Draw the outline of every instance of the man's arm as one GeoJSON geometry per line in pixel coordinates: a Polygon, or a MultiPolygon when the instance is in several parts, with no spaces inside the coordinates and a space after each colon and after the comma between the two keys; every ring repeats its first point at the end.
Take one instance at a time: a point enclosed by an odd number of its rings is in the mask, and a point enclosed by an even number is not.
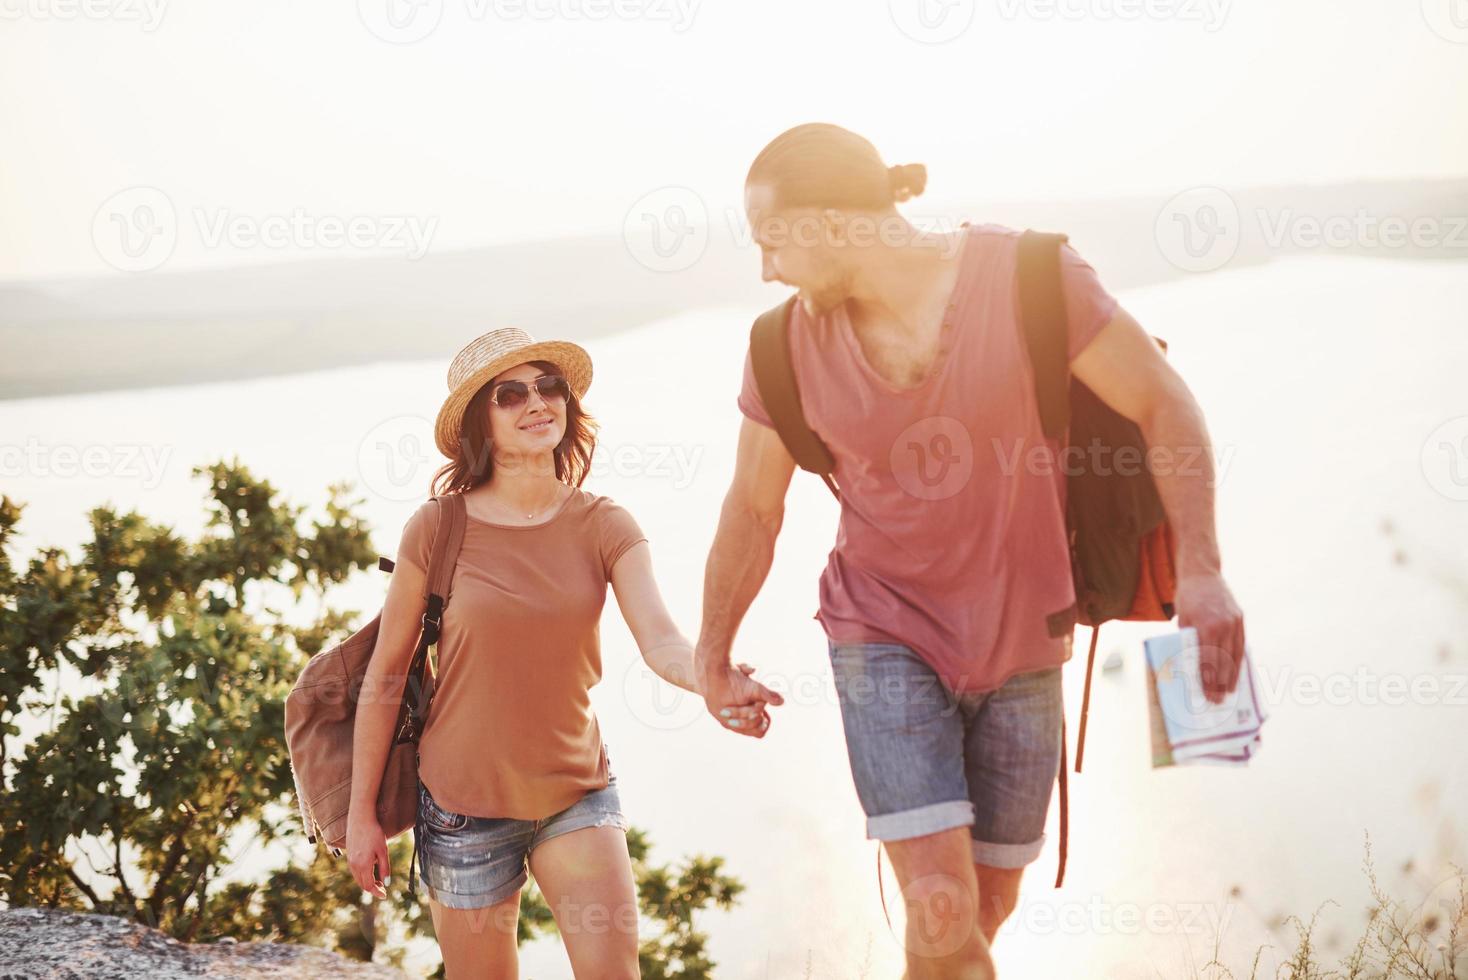
{"type": "Polygon", "coordinates": [[[796,464],[773,429],[745,418],[740,431],[735,472],[706,565],[702,624],[694,658],[701,688],[710,711],[717,716],[721,708],[750,703],[761,689],[730,664],[730,654],[736,629],[764,582],[772,562],[775,542],[783,521],[784,501],[796,464]]]}
{"type": "Polygon", "coordinates": [[[1148,448],[1152,475],[1177,541],[1178,605],[1180,626],[1197,628],[1201,650],[1205,693],[1216,702],[1236,686],[1245,639],[1242,613],[1223,579],[1215,525],[1213,455],[1202,411],[1181,377],[1168,363],[1155,342],[1130,315],[1121,309],[1071,363],[1072,374],[1093,390],[1106,404],[1138,425],[1148,448]]]}

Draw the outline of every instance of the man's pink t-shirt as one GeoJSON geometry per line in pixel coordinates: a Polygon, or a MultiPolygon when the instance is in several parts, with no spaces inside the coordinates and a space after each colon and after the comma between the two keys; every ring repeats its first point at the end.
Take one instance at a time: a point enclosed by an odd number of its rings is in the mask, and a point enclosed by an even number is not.
{"type": "MultiPolygon", "coordinates": [[[[813,319],[797,303],[789,326],[793,366],[807,423],[832,451],[842,501],[837,540],[820,581],[818,621],[836,642],[895,642],[912,647],[955,692],[995,690],[1014,674],[1057,666],[1070,658],[1075,599],[1063,517],[1064,477],[1056,457],[1059,444],[1043,435],[1018,313],[1016,269],[1019,232],[997,225],[965,226],[958,281],[945,316],[939,353],[925,380],[916,389],[897,389],[875,372],[863,353],[843,305],[813,319]]],[[[1061,275],[1068,322],[1069,357],[1073,359],[1113,317],[1118,305],[1091,268],[1069,245],[1062,247],[1061,275]]],[[[738,406],[748,418],[770,427],[747,354],[738,406]]]]}

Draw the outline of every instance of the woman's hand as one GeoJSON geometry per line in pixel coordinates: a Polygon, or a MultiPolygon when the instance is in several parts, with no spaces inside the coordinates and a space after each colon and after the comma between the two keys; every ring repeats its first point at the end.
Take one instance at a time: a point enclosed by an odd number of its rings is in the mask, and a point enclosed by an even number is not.
{"type": "Polygon", "coordinates": [[[783,697],[752,678],[753,667],[745,663],[700,669],[700,690],[708,710],[728,731],[756,738],[763,738],[769,728],[768,705],[783,705],[783,697]]]}
{"type": "Polygon", "coordinates": [[[346,843],[346,852],[349,866],[354,878],[364,891],[378,898],[387,898],[385,887],[390,880],[390,865],[385,834],[375,816],[359,816],[354,812],[349,813],[346,843]]]}

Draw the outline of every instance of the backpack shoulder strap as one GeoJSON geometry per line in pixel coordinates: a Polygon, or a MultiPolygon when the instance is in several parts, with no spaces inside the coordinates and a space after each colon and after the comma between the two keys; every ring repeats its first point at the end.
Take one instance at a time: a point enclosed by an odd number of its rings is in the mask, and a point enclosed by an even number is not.
{"type": "Polygon", "coordinates": [[[428,573],[425,582],[425,599],[428,604],[428,616],[437,622],[446,600],[465,531],[467,509],[461,492],[437,495],[431,499],[437,502],[440,513],[435,539],[431,549],[428,573]]]}
{"type": "Polygon", "coordinates": [[[836,465],[829,449],[810,428],[803,414],[789,346],[789,324],[796,296],[792,296],[780,305],[764,312],[755,320],[751,330],[750,351],[753,371],[761,399],[784,445],[800,468],[820,475],[839,500],[839,491],[831,476],[836,465]]]}
{"type": "Polygon", "coordinates": [[[415,650],[409,662],[405,686],[405,702],[399,712],[395,742],[416,741],[423,731],[432,702],[436,677],[428,662],[428,650],[438,642],[442,615],[466,526],[466,509],[461,492],[431,497],[440,509],[440,518],[431,551],[426,582],[425,608],[415,650]]]}
{"type": "Polygon", "coordinates": [[[1017,271],[1020,318],[1034,376],[1038,408],[1043,430],[1047,437],[1060,438],[1069,423],[1069,389],[1068,334],[1060,271],[1060,246],[1068,240],[1066,235],[1027,230],[1021,235],[1018,247],[1017,271]]]}
{"type": "MultiPolygon", "coordinates": [[[[1068,240],[1066,235],[1026,230],[1019,239],[1017,263],[1019,314],[1034,379],[1036,398],[1043,431],[1047,437],[1060,439],[1068,428],[1070,416],[1068,334],[1060,270],[1060,247],[1068,240]]],[[[1061,720],[1061,759],[1058,773],[1059,793],[1059,852],[1055,888],[1062,887],[1068,859],[1069,816],[1067,729],[1063,710],[1061,720]]],[[[1096,634],[1093,628],[1091,654],[1088,661],[1077,750],[1077,772],[1079,772],[1087,719],[1096,634]]]]}

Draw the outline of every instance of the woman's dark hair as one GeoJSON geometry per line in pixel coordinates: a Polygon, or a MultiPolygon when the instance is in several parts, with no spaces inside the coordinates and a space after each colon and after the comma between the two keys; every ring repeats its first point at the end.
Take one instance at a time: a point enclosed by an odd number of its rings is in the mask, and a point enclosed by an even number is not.
{"type": "MultiPolygon", "coordinates": [[[[493,471],[493,455],[491,451],[488,415],[494,382],[491,378],[476,392],[465,409],[459,437],[459,455],[441,467],[431,480],[431,495],[437,495],[470,489],[489,480],[493,471]]],[[[580,487],[588,476],[599,424],[584,409],[572,390],[568,395],[565,416],[565,434],[553,452],[556,479],[571,486],[580,487]]],[[[560,374],[557,365],[544,361],[528,362],[546,374],[560,374]]]]}
{"type": "Polygon", "coordinates": [[[756,156],[745,182],[772,187],[777,207],[827,207],[878,211],[922,193],[926,184],[926,167],[920,163],[887,167],[870,141],[842,127],[826,123],[810,123],[794,127],[776,137],[756,156]]]}

